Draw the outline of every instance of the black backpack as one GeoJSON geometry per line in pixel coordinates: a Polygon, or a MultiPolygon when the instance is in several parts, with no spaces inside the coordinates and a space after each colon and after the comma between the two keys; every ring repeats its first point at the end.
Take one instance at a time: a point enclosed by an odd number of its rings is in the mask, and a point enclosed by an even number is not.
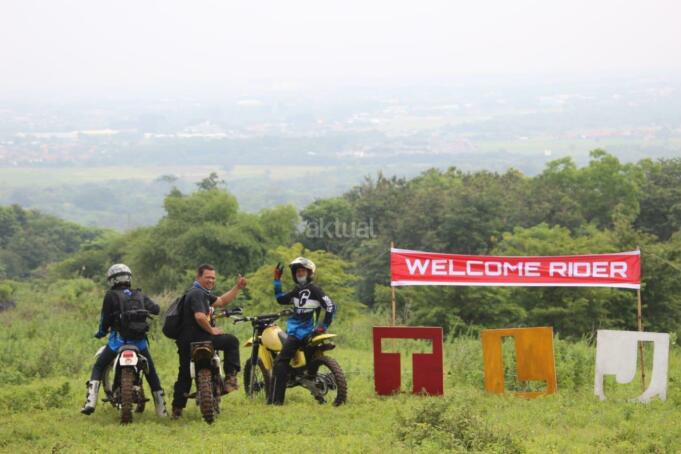
{"type": "Polygon", "coordinates": [[[181,333],[182,329],[184,298],[185,300],[186,292],[183,295],[175,299],[170,305],[165,313],[162,331],[165,336],[176,341],[181,333]]]}
{"type": "Polygon", "coordinates": [[[146,338],[146,334],[149,330],[149,322],[148,324],[149,313],[144,304],[145,296],[138,290],[130,290],[130,296],[123,290],[113,290],[117,296],[119,304],[119,311],[117,328],[122,338],[128,340],[140,340],[146,338]]]}

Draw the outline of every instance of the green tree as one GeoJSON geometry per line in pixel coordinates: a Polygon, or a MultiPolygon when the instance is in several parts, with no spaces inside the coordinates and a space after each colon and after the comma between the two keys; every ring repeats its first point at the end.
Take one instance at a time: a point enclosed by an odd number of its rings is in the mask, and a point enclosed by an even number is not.
{"type": "Polygon", "coordinates": [[[640,214],[635,224],[638,229],[655,235],[662,240],[668,240],[673,234],[681,229],[681,158],[655,161],[649,160],[644,160],[639,163],[644,176],[644,182],[642,188],[642,195],[640,203],[640,214]]]}

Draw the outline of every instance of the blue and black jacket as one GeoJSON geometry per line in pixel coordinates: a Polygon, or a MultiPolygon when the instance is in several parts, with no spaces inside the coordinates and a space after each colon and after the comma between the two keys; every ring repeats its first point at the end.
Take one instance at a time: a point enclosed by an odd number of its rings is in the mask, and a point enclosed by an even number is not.
{"type": "Polygon", "coordinates": [[[278,303],[282,305],[292,305],[294,313],[288,320],[287,327],[287,333],[295,337],[300,340],[303,340],[309,336],[315,328],[315,315],[319,313],[320,309],[324,309],[325,315],[321,325],[327,330],[333,320],[336,309],[335,305],[331,299],[324,293],[322,289],[315,285],[310,283],[303,285],[297,285],[292,291],[285,293],[282,290],[282,285],[280,280],[274,279],[274,292],[278,303]]]}

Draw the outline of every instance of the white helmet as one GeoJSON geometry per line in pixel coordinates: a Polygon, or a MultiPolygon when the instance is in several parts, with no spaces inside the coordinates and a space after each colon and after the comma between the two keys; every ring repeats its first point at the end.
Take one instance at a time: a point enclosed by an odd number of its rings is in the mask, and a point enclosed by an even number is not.
{"type": "Polygon", "coordinates": [[[310,260],[306,258],[301,256],[296,258],[289,264],[294,282],[296,282],[296,270],[299,268],[306,268],[309,272],[307,280],[308,283],[312,281],[315,277],[316,265],[310,260]]]}
{"type": "Polygon", "coordinates": [[[107,279],[108,283],[112,286],[124,283],[131,284],[132,278],[132,273],[130,269],[127,265],[123,264],[114,264],[108,269],[107,274],[107,279]]]}

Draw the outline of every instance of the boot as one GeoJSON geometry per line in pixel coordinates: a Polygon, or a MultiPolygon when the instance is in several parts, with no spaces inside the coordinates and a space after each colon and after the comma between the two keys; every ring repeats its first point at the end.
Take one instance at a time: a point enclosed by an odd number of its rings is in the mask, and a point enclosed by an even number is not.
{"type": "Polygon", "coordinates": [[[172,414],[171,418],[174,420],[175,420],[179,419],[182,415],[183,408],[177,407],[173,407],[172,410],[172,414]]]}
{"type": "Polygon", "coordinates": [[[224,389],[225,393],[229,393],[238,390],[239,388],[236,372],[232,374],[228,374],[225,381],[224,385],[224,389]]]}
{"type": "Polygon", "coordinates": [[[88,415],[92,414],[95,410],[96,404],[97,404],[98,392],[100,385],[100,380],[91,380],[86,382],[87,388],[86,400],[84,405],[82,409],[81,408],[81,413],[88,415]]]}
{"type": "Polygon", "coordinates": [[[167,413],[164,398],[164,391],[162,390],[152,392],[154,402],[156,415],[160,417],[166,417],[167,413]]]}

